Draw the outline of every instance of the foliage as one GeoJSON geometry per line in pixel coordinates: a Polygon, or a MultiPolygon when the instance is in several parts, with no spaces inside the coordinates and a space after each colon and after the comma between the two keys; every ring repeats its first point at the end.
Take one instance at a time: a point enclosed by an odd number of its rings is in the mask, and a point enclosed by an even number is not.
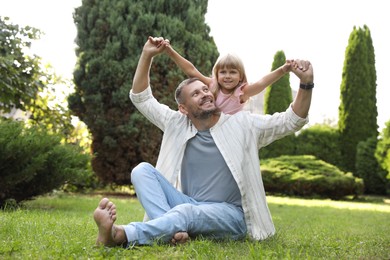
{"type": "MultiPolygon", "coordinates": [[[[264,114],[272,114],[276,112],[280,112],[284,111],[288,108],[292,101],[292,92],[289,81],[290,76],[288,72],[284,76],[274,83],[267,88],[265,93],[264,100],[264,114]]],[[[286,63],[286,58],[283,51],[278,51],[274,56],[274,62],[273,60],[271,71],[275,70],[281,66],[286,63]]]]}
{"type": "Polygon", "coordinates": [[[72,132],[69,136],[67,136],[66,142],[72,144],[82,147],[84,152],[87,153],[91,154],[91,136],[86,125],[82,122],[78,120],[74,120],[73,119],[72,124],[74,128],[72,132]]]}
{"type": "Polygon", "coordinates": [[[378,194],[382,195],[386,194],[386,188],[387,184],[386,175],[386,171],[381,168],[375,156],[375,152],[377,145],[377,140],[374,136],[364,141],[359,142],[357,147],[356,170],[356,176],[363,179],[365,186],[365,194],[378,194]]]}
{"type": "MultiPolygon", "coordinates": [[[[390,227],[387,223],[390,210],[390,206],[383,203],[356,202],[287,198],[268,196],[267,200],[277,232],[275,236],[261,242],[247,240],[218,242],[202,239],[195,239],[188,243],[180,246],[160,245],[137,247],[131,249],[98,247],[94,246],[97,233],[97,229],[91,215],[100,198],[93,196],[72,196],[59,194],[55,196],[48,196],[40,197],[36,200],[26,202],[23,207],[18,210],[0,212],[0,259],[7,259],[193,259],[319,259],[389,259],[390,227]]],[[[116,224],[122,224],[142,220],[144,211],[136,199],[115,197],[112,201],[116,204],[118,218],[116,224]]]]}
{"type": "Polygon", "coordinates": [[[57,76],[50,65],[43,66],[39,56],[29,54],[29,50],[34,40],[39,40],[41,33],[38,29],[29,26],[23,27],[10,23],[7,17],[0,17],[0,68],[0,89],[2,94],[0,96],[0,112],[9,112],[13,109],[18,109],[25,112],[26,116],[29,120],[30,125],[43,124],[50,132],[60,134],[65,138],[69,138],[72,134],[73,129],[70,113],[63,101],[65,101],[58,98],[66,96],[58,91],[68,88],[72,83],[66,82],[57,76]]]}
{"type": "Polygon", "coordinates": [[[364,141],[371,137],[377,137],[378,133],[377,119],[376,94],[376,81],[375,58],[370,31],[368,27],[364,26],[363,28],[353,28],[348,41],[348,45],[346,49],[344,64],[342,75],[341,92],[341,100],[339,108],[339,125],[341,145],[340,146],[344,164],[343,169],[349,171],[355,172],[357,146],[360,141],[364,141]]]}
{"type": "Polygon", "coordinates": [[[389,182],[390,180],[390,121],[387,121],[385,127],[382,132],[376,148],[375,155],[381,167],[387,171],[387,178],[389,182]]]}
{"type": "Polygon", "coordinates": [[[329,198],[338,199],[348,195],[358,195],[363,193],[363,183],[361,179],[355,177],[350,173],[345,173],[341,171],[336,167],[323,161],[316,159],[314,156],[304,155],[302,156],[282,156],[275,158],[263,160],[261,164],[261,168],[264,185],[267,192],[274,193],[279,193],[287,195],[312,196],[317,196],[329,198]]]}
{"type": "Polygon", "coordinates": [[[260,159],[274,158],[283,155],[291,155],[295,154],[295,149],[296,147],[295,142],[296,136],[293,134],[291,134],[273,142],[267,146],[260,149],[259,151],[259,155],[260,159]]]}
{"type": "MultiPolygon", "coordinates": [[[[74,79],[76,86],[75,92],[68,99],[70,109],[87,125],[92,137],[92,150],[95,155],[91,166],[103,182],[107,183],[126,184],[130,182],[129,174],[132,168],[142,161],[156,162],[161,140],[161,132],[144,118],[131,103],[128,96],[134,74],[142,48],[148,36],[162,36],[169,39],[176,49],[184,56],[189,58],[199,70],[206,74],[211,72],[212,66],[218,55],[214,41],[209,35],[210,29],[205,23],[204,16],[207,10],[207,0],[190,1],[184,0],[139,1],[129,0],[114,1],[107,0],[97,1],[85,0],[80,7],[75,10],[74,18],[77,28],[77,50],[78,64],[74,74],[74,79]]],[[[174,91],[179,82],[184,79],[184,75],[170,59],[167,55],[161,55],[154,59],[154,64],[151,69],[151,85],[153,89],[154,96],[163,103],[175,109],[174,91]]]]}
{"type": "Polygon", "coordinates": [[[28,128],[24,126],[24,123],[10,120],[0,120],[0,207],[4,206],[7,200],[11,199],[18,202],[32,198],[49,192],[60,187],[67,182],[76,184],[84,181],[91,175],[88,166],[90,156],[82,153],[80,147],[69,144],[61,144],[61,137],[57,135],[48,134],[46,130],[42,127],[35,126],[28,128]]]}
{"type": "Polygon", "coordinates": [[[0,86],[1,90],[0,103],[0,110],[8,112],[14,107],[25,111],[33,102],[38,92],[43,89],[43,84],[40,79],[41,76],[44,76],[39,68],[40,58],[36,56],[30,56],[25,54],[25,50],[31,46],[31,41],[40,38],[40,30],[27,26],[22,28],[9,22],[9,17],[0,17],[0,68],[0,86]]]}
{"type": "Polygon", "coordinates": [[[49,133],[57,134],[62,136],[66,142],[70,142],[70,140],[74,139],[76,134],[75,128],[72,122],[72,118],[71,113],[67,106],[66,95],[63,91],[60,93],[59,89],[68,89],[71,83],[64,81],[53,74],[52,75],[51,79],[42,79],[42,81],[44,88],[40,93],[38,93],[33,105],[28,108],[29,117],[27,123],[31,125],[44,125],[49,133]]]}
{"type": "MultiPolygon", "coordinates": [[[[289,106],[293,100],[292,96],[292,92],[289,81],[289,75],[288,73],[267,88],[264,97],[264,114],[273,114],[277,112],[281,112],[286,110],[289,106]]],[[[264,148],[260,150],[260,158],[264,158],[277,157],[281,155],[291,155],[295,153],[295,135],[289,135],[280,140],[276,141],[264,148]]],[[[272,71],[276,69],[285,64],[286,60],[285,55],[283,51],[278,51],[275,55],[271,70],[272,71]]]]}
{"type": "Polygon", "coordinates": [[[340,146],[339,142],[340,136],[338,129],[325,124],[317,124],[305,129],[300,131],[296,138],[296,155],[312,155],[319,159],[336,166],[341,168],[342,164],[341,161],[340,146]]]}

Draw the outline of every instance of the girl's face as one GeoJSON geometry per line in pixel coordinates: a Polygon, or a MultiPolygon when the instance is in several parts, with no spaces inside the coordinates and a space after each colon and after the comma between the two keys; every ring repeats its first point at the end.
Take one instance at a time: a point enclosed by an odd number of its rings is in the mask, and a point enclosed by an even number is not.
{"type": "Polygon", "coordinates": [[[228,94],[234,91],[235,88],[237,87],[241,80],[240,72],[236,69],[230,68],[223,67],[225,68],[221,68],[218,72],[217,79],[218,77],[218,83],[223,93],[228,94]]]}

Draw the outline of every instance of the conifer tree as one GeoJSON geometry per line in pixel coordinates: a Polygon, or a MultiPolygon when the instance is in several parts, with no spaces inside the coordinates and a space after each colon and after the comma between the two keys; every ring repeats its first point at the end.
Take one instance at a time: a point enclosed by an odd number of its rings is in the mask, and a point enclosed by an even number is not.
{"type": "MultiPolygon", "coordinates": [[[[281,112],[286,110],[293,100],[292,95],[292,91],[290,85],[289,78],[290,78],[289,74],[285,74],[284,76],[274,83],[267,88],[264,97],[264,114],[273,114],[277,112],[281,112]]],[[[289,155],[294,154],[294,135],[290,135],[280,140],[274,142],[268,146],[260,150],[260,157],[263,158],[276,157],[282,155],[289,155]]],[[[286,61],[285,55],[283,51],[279,51],[274,55],[274,59],[271,70],[272,71],[278,68],[283,65],[286,61]]]]}
{"type": "Polygon", "coordinates": [[[362,29],[354,27],[349,38],[345,54],[345,58],[342,76],[341,90],[339,112],[339,120],[338,124],[340,133],[340,144],[344,170],[355,172],[357,149],[358,142],[365,141],[371,137],[377,137],[378,133],[377,119],[376,92],[376,77],[374,49],[369,28],[365,24],[362,29]]]}
{"type": "MultiPolygon", "coordinates": [[[[290,85],[289,78],[290,80],[290,74],[285,74],[284,76],[274,83],[267,88],[264,97],[264,114],[272,114],[276,112],[281,112],[286,110],[292,101],[292,91],[290,85]]],[[[271,72],[286,63],[286,59],[285,55],[283,51],[278,51],[274,56],[271,72]]]]}
{"type": "MultiPolygon", "coordinates": [[[[146,161],[155,164],[158,155],[161,139],[161,131],[150,123],[138,112],[129,99],[129,92],[140,54],[148,36],[161,36],[168,39],[178,52],[193,62],[196,67],[204,73],[211,72],[212,66],[218,56],[218,52],[212,37],[209,36],[210,29],[205,23],[205,14],[207,10],[207,0],[168,0],[154,1],[122,0],[115,1],[105,0],[83,0],[82,5],[74,11],[74,20],[77,26],[77,51],[78,63],[74,73],[74,79],[76,87],[75,93],[68,98],[70,108],[88,127],[92,136],[92,150],[94,154],[92,165],[94,170],[101,180],[107,183],[128,184],[130,180],[129,175],[132,168],[142,161],[146,161]]],[[[155,57],[151,72],[151,87],[156,98],[173,109],[178,109],[174,99],[174,89],[186,77],[166,55],[162,54],[155,57]]]]}

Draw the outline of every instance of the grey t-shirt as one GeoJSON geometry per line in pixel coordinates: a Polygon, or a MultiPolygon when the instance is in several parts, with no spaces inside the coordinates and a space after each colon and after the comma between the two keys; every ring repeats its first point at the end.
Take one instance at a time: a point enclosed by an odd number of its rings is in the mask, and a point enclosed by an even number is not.
{"type": "Polygon", "coordinates": [[[215,202],[227,202],[241,207],[241,195],[238,187],[225,161],[215,143],[211,135],[209,130],[205,131],[200,131],[192,138],[188,141],[185,152],[182,164],[181,173],[182,189],[184,193],[198,201],[215,202]]]}

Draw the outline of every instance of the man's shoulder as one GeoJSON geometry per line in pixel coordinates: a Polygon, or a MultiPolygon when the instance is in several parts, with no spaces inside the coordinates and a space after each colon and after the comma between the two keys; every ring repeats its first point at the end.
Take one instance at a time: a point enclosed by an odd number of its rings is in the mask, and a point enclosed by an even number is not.
{"type": "Polygon", "coordinates": [[[223,123],[228,123],[234,124],[238,123],[240,125],[248,123],[254,120],[255,120],[256,116],[260,116],[258,115],[256,115],[248,111],[240,111],[238,112],[233,114],[229,114],[221,113],[221,117],[220,122],[223,123]]]}
{"type": "Polygon", "coordinates": [[[264,115],[253,113],[247,110],[242,110],[230,115],[226,114],[225,115],[225,116],[230,117],[237,120],[242,120],[246,118],[251,118],[260,117],[264,115]]]}

